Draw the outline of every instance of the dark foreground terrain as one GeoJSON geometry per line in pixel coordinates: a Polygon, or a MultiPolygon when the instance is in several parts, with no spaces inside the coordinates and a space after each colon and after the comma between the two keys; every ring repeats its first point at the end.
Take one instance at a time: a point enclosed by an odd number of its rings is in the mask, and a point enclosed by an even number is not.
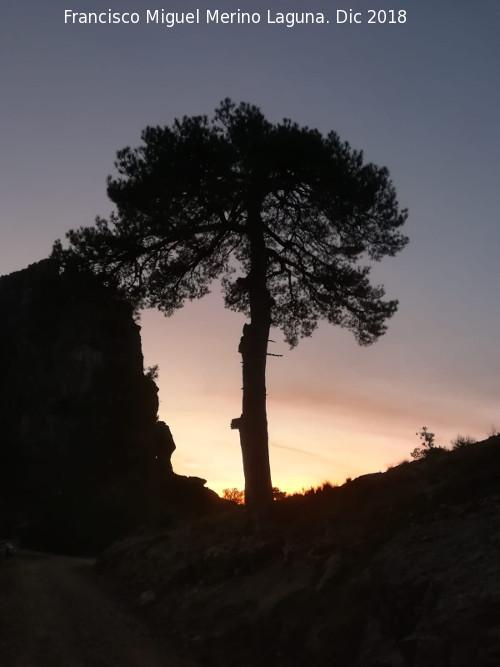
{"type": "Polygon", "coordinates": [[[363,476],[338,488],[327,487],[304,497],[293,497],[277,502],[274,523],[265,534],[254,535],[244,529],[244,517],[238,506],[224,515],[207,518],[154,534],[146,533],[124,540],[102,553],[97,569],[115,582],[141,610],[142,618],[171,643],[204,665],[247,665],[369,667],[492,667],[500,665],[500,436],[450,452],[437,451],[424,460],[403,464],[383,473],[363,476]]]}
{"type": "Polygon", "coordinates": [[[97,561],[22,551],[12,558],[0,560],[0,667],[170,667],[271,665],[281,667],[498,667],[500,660],[500,440],[499,436],[449,452],[436,451],[424,460],[403,464],[383,473],[365,475],[338,488],[325,485],[324,489],[275,502],[275,519],[263,533],[254,534],[245,527],[245,511],[237,505],[202,519],[185,519],[175,527],[128,537],[103,552],[97,561]]]}
{"type": "Polygon", "coordinates": [[[0,561],[0,666],[5,667],[162,667],[170,666],[188,667],[193,664],[157,640],[136,615],[105,587],[93,568],[94,561],[88,559],[50,555],[24,551],[12,558],[0,561]]]}

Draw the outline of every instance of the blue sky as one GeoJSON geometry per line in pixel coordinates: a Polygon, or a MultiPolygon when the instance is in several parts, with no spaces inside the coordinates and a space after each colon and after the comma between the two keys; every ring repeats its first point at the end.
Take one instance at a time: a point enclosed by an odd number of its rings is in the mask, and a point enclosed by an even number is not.
{"type": "MultiPolygon", "coordinates": [[[[285,357],[270,360],[268,383],[272,467],[275,484],[290,489],[381,469],[408,456],[418,441],[415,433],[423,424],[435,431],[437,443],[445,445],[458,433],[484,437],[493,424],[500,428],[499,291],[500,208],[499,43],[500,5],[495,0],[385,3],[353,1],[350,6],[364,17],[362,25],[335,24],[335,13],[343,4],[283,2],[240,3],[239,9],[263,14],[259,25],[183,25],[172,28],[144,23],[146,9],[235,11],[234,3],[172,2],[166,7],[138,1],[83,2],[70,6],[58,0],[20,0],[2,11],[0,42],[0,124],[3,149],[0,164],[0,275],[17,270],[49,254],[53,240],[112,211],[104,189],[117,149],[138,144],[145,125],[170,124],[176,116],[211,113],[224,96],[257,104],[272,121],[287,117],[325,132],[333,129],[375,163],[389,167],[401,204],[411,210],[406,230],[411,242],[399,256],[374,267],[372,274],[401,305],[385,336],[369,348],[359,348],[350,333],[322,325],[314,336],[290,352],[276,332],[275,351],[285,357]],[[142,18],[138,25],[64,25],[64,11],[109,11],[136,11],[142,18]],[[330,24],[288,27],[265,24],[266,10],[289,12],[324,12],[330,24]],[[368,8],[406,10],[406,24],[367,25],[368,8]]],[[[170,425],[178,446],[173,461],[176,471],[204,476],[215,489],[243,485],[237,433],[229,430],[229,421],[240,414],[241,391],[240,362],[237,347],[243,324],[242,316],[225,311],[216,284],[212,295],[190,304],[169,319],[150,311],[142,316],[145,362],[160,364],[160,416],[170,425]]]]}

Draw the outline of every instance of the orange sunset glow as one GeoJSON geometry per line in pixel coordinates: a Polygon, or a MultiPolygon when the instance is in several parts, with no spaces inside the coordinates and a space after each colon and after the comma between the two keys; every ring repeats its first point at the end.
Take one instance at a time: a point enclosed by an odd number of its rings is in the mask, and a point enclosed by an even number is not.
{"type": "MultiPolygon", "coordinates": [[[[467,380],[478,391],[472,400],[465,400],[457,390],[456,381],[466,382],[467,363],[456,367],[453,375],[445,376],[431,362],[421,363],[415,353],[415,342],[393,331],[406,327],[397,314],[384,337],[370,348],[360,348],[349,333],[322,324],[312,338],[301,341],[293,351],[275,334],[273,349],[284,357],[269,357],[267,385],[271,467],[274,485],[290,493],[325,482],[343,483],[346,478],[379,471],[410,457],[410,452],[420,443],[416,433],[424,424],[435,430],[437,443],[446,447],[459,432],[484,437],[495,421],[497,406],[487,387],[478,386],[473,375],[467,380]]],[[[213,294],[200,301],[192,302],[168,319],[156,311],[145,311],[141,320],[145,365],[159,364],[160,417],[169,423],[177,445],[172,461],[177,473],[206,477],[209,487],[220,493],[225,488],[244,488],[239,437],[229,427],[230,420],[241,412],[241,362],[237,349],[244,318],[224,309],[221,296],[215,288],[213,294]]]]}

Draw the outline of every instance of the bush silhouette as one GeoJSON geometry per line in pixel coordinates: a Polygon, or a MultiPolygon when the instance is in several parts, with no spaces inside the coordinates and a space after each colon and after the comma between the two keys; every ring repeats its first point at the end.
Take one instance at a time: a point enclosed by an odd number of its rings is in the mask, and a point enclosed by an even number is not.
{"type": "Polygon", "coordinates": [[[452,448],[455,450],[475,443],[476,439],[470,435],[463,436],[459,434],[451,442],[452,448]]]}

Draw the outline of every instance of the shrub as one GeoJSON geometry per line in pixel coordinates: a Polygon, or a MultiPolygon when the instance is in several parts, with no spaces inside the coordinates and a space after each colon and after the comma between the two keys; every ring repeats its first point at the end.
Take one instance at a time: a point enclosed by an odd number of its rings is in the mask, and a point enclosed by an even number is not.
{"type": "Polygon", "coordinates": [[[156,364],[146,368],[144,372],[145,376],[154,381],[158,380],[159,376],[159,368],[158,364],[156,364]]]}
{"type": "Polygon", "coordinates": [[[336,488],[338,488],[338,484],[333,484],[327,481],[317,488],[321,488],[321,491],[330,491],[336,488]]]}
{"type": "Polygon", "coordinates": [[[450,442],[454,450],[473,444],[477,441],[474,437],[466,435],[467,436],[463,436],[459,434],[450,442]]]}

